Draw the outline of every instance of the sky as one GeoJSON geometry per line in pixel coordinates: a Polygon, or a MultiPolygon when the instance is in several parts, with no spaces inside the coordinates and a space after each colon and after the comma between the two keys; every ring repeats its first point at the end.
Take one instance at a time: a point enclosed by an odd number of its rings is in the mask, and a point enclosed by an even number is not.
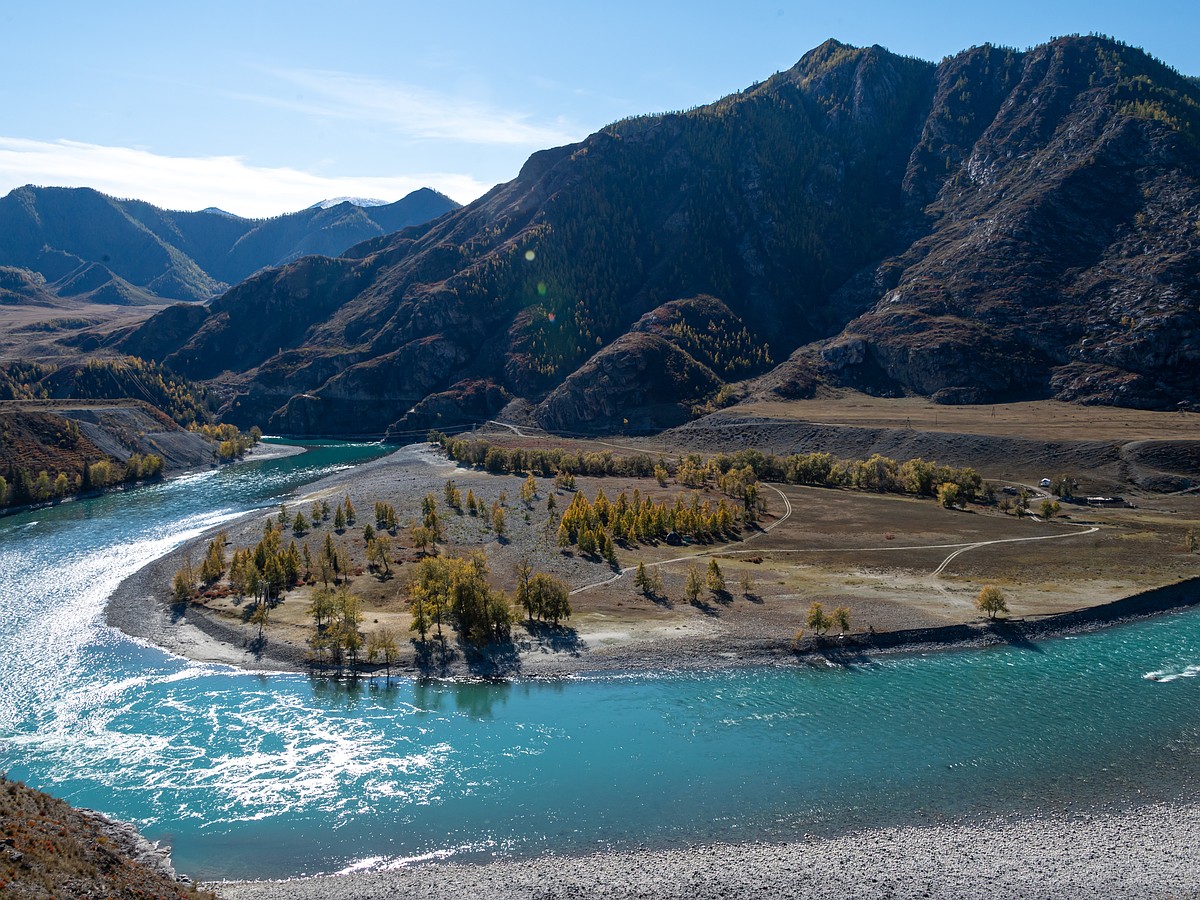
{"type": "Polygon", "coordinates": [[[1200,76],[1200,4],[1192,2],[951,2],[758,2],[518,2],[341,0],[337,3],[207,0],[192,3],[53,0],[37,3],[3,0],[0,4],[0,195],[25,184],[89,187],[173,209],[216,207],[244,216],[263,217],[293,211],[330,197],[353,196],[395,200],[420,187],[430,186],[465,204],[514,176],[532,151],[577,141],[620,117],[703,105],[790,67],[807,51],[830,37],[855,45],[880,44],[892,51],[934,61],[983,42],[1025,48],[1064,34],[1099,32],[1142,48],[1185,74],[1200,76]]]}

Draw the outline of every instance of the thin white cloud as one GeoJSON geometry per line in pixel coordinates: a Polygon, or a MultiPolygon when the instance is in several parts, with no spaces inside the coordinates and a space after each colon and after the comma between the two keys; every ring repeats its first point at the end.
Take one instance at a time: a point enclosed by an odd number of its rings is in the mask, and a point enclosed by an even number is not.
{"type": "Polygon", "coordinates": [[[265,217],[300,209],[325,198],[344,196],[374,197],[394,201],[421,187],[432,187],[460,202],[470,202],[490,188],[469,175],[452,173],[420,173],[403,176],[329,177],[289,168],[255,167],[234,156],[200,157],[170,157],[135,148],[105,146],[68,140],[40,141],[0,136],[0,194],[27,183],[43,186],[90,187],[115,197],[140,199],[168,209],[193,210],[214,206],[246,217],[265,217]]]}
{"type": "Polygon", "coordinates": [[[238,98],[308,115],[385,124],[411,139],[454,141],[473,144],[526,146],[536,150],[580,140],[584,135],[562,120],[539,124],[528,114],[498,109],[477,100],[460,98],[416,86],[397,84],[339,71],[284,69],[271,72],[305,93],[299,98],[276,97],[240,94],[238,98]]]}

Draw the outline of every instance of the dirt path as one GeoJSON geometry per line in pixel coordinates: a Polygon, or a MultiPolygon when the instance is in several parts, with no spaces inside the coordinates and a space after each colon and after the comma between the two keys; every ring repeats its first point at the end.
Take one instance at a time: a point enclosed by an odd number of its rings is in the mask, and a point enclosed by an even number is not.
{"type": "Polygon", "coordinates": [[[990,545],[1001,544],[1051,540],[1082,536],[1098,532],[1101,527],[1070,523],[1065,523],[1070,527],[1081,528],[1086,530],[1053,535],[1000,539],[978,542],[966,545],[947,556],[937,568],[931,573],[931,577],[938,577],[952,561],[962,554],[971,550],[990,545]]]}
{"type": "MultiPolygon", "coordinates": [[[[969,551],[993,545],[1065,539],[1084,536],[1098,532],[1101,526],[1063,523],[1068,527],[1083,529],[1079,531],[1037,536],[997,539],[963,543],[887,546],[823,548],[775,548],[770,550],[770,554],[820,554],[846,552],[888,552],[919,551],[935,549],[949,549],[953,551],[930,574],[930,579],[936,579],[959,556],[969,551]]],[[[695,553],[644,563],[645,568],[660,567],[715,556],[728,556],[759,552],[755,549],[728,549],[723,547],[702,550],[695,553]]],[[[784,493],[772,485],[765,485],[779,494],[784,503],[785,511],[781,517],[755,534],[745,539],[744,543],[769,532],[785,522],[792,514],[791,502],[784,493]]],[[[616,582],[625,575],[636,570],[637,566],[627,566],[609,577],[574,589],[570,593],[574,595],[616,582]]]]}

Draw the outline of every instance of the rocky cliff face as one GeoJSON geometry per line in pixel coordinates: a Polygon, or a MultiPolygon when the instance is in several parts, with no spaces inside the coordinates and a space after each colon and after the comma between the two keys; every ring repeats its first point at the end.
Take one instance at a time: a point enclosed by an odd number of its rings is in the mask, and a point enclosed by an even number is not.
{"type": "Polygon", "coordinates": [[[884,392],[913,391],[947,402],[979,402],[1029,396],[1162,408],[1196,400],[1200,386],[1198,215],[1200,208],[1195,122],[1196,98],[1187,81],[1140,54],[1094,39],[1063,40],[1022,55],[979,49],[941,66],[937,96],[905,180],[906,191],[928,202],[929,233],[843,290],[868,309],[832,341],[801,349],[790,365],[809,368],[831,380],[884,392]],[[978,84],[985,88],[982,104],[972,93],[978,84]],[[971,124],[986,121],[976,136],[971,124]]]}
{"type": "Polygon", "coordinates": [[[875,48],[856,49],[830,41],[805,56],[794,68],[700,110],[620,121],[580,143],[534,154],[515,180],[434,223],[360,244],[336,261],[304,260],[245,282],[213,304],[211,315],[189,333],[180,312],[165,312],[129,339],[188,376],[219,382],[233,418],[293,433],[375,433],[425,422],[444,426],[477,419],[508,397],[525,398],[542,424],[562,429],[611,428],[630,418],[646,428],[677,422],[732,382],[755,378],[738,391],[800,395],[825,380],[886,394],[918,391],[948,403],[1039,396],[1160,408],[1197,399],[1200,89],[1139,51],[1099,38],[1065,38],[1025,53],[981,46],[935,66],[875,48]]]}

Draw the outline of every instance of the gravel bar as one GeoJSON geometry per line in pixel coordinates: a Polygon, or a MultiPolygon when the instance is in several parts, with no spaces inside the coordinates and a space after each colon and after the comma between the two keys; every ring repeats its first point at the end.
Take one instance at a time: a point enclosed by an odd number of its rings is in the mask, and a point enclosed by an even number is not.
{"type": "Polygon", "coordinates": [[[493,900],[552,900],[556,898],[673,898],[700,900],[723,898],[1043,898],[1200,898],[1200,806],[1158,804],[1123,813],[990,821],[961,826],[914,826],[863,831],[842,836],[781,844],[716,845],[679,850],[604,853],[582,857],[543,857],[527,861],[501,861],[483,865],[425,864],[393,870],[271,882],[209,884],[227,900],[379,900],[386,898],[489,898],[493,900]]]}

